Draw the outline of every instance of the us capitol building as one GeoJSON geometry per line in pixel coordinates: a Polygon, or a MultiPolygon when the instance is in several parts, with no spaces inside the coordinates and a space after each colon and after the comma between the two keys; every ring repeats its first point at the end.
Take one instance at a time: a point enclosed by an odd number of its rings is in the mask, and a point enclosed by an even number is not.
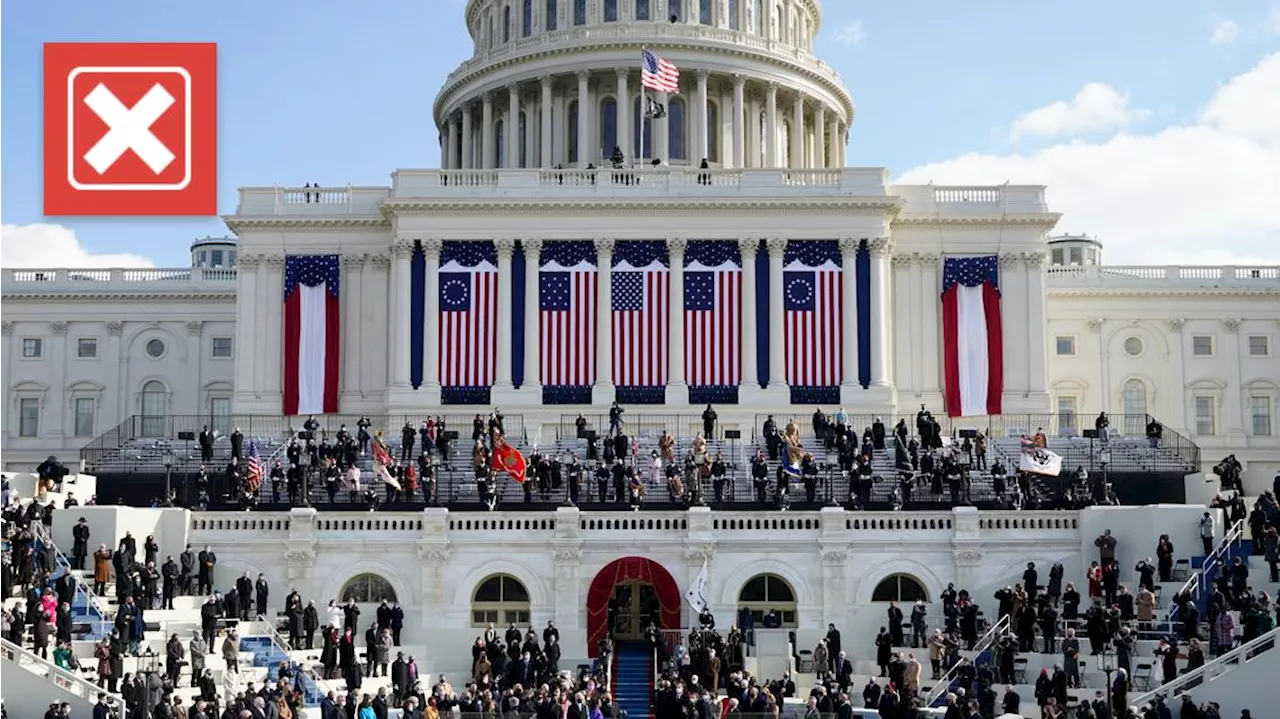
{"type": "Polygon", "coordinates": [[[226,430],[242,416],[281,415],[293,378],[287,362],[286,271],[291,256],[336,256],[325,383],[339,414],[419,418],[442,407],[487,413],[492,405],[523,416],[526,428],[619,401],[658,412],[695,414],[712,401],[723,420],[749,431],[766,412],[807,417],[815,406],[886,416],[913,414],[922,404],[943,413],[942,269],[947,256],[997,256],[1003,316],[1003,415],[1041,416],[1047,433],[1089,429],[1097,412],[1154,417],[1201,446],[1206,464],[1236,453],[1256,494],[1280,466],[1280,267],[1109,266],[1095,237],[1053,234],[1058,220],[1041,186],[911,186],[890,184],[888,169],[851,166],[846,155],[857,106],[838,74],[812,53],[821,15],[817,0],[523,0],[471,0],[464,11],[475,52],[449,76],[434,105],[442,168],[394,170],[388,186],[246,187],[226,223],[234,237],[196,240],[190,268],[3,270],[4,468],[29,468],[51,453],[71,459],[81,447],[133,417],[165,435],[182,416],[226,430]],[[713,247],[742,276],[731,326],[712,343],[688,331],[680,287],[713,247]],[[476,261],[495,274],[479,341],[443,327],[441,276],[476,270],[476,261]],[[671,301],[646,289],[647,337],[610,320],[611,276],[643,262],[662,269],[671,301]],[[783,276],[815,257],[835,272],[825,325],[796,334],[783,276]],[[553,270],[591,274],[570,335],[548,323],[538,275],[553,270]],[[646,92],[662,111],[647,119],[640,78],[642,47],[679,67],[679,93],[646,92]],[[643,339],[652,371],[637,373],[628,358],[643,339]],[[698,366],[712,352],[717,373],[698,366]]]}

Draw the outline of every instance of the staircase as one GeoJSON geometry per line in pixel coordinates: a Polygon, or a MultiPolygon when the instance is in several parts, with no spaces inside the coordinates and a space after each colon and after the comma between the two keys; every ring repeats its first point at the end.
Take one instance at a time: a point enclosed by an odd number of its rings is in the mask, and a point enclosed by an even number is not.
{"type": "Polygon", "coordinates": [[[264,668],[270,681],[278,681],[280,664],[287,661],[294,670],[295,684],[303,690],[305,705],[312,706],[318,705],[326,693],[325,688],[320,686],[318,680],[308,667],[293,660],[287,649],[287,645],[267,620],[260,615],[257,620],[264,625],[267,634],[262,636],[245,636],[240,638],[239,648],[242,653],[251,653],[254,668],[264,668]]]}
{"type": "Polygon", "coordinates": [[[615,654],[615,662],[612,674],[613,680],[613,693],[616,704],[623,709],[629,719],[643,719],[650,716],[650,704],[653,688],[653,658],[645,642],[626,642],[618,645],[615,654]]]}
{"type": "MultiPolygon", "coordinates": [[[[1222,570],[1230,566],[1236,557],[1240,557],[1247,566],[1253,550],[1253,542],[1244,537],[1244,521],[1240,520],[1227,530],[1226,534],[1213,552],[1207,556],[1192,556],[1190,560],[1192,573],[1188,580],[1178,591],[1178,596],[1189,591],[1203,617],[1213,590],[1213,584],[1222,570]]],[[[1177,605],[1171,603],[1168,619],[1170,623],[1179,621],[1177,605]]]]}
{"type": "Polygon", "coordinates": [[[109,693],[71,671],[65,670],[31,652],[4,639],[0,639],[0,650],[5,676],[9,677],[8,686],[12,689],[21,689],[10,694],[7,708],[13,711],[15,716],[35,716],[34,708],[42,708],[53,702],[67,702],[72,704],[74,716],[87,715],[91,712],[99,694],[104,694],[107,705],[115,711],[116,716],[125,717],[125,704],[121,695],[109,693]],[[13,672],[20,669],[45,680],[33,682],[30,677],[19,683],[13,672]]]}
{"type": "MultiPolygon", "coordinates": [[[[1280,667],[1280,658],[1274,650],[1280,638],[1280,628],[1275,628],[1251,641],[1213,659],[1197,669],[1180,675],[1172,681],[1148,692],[1132,697],[1131,703],[1139,706],[1159,696],[1171,706],[1176,706],[1173,698],[1185,692],[1194,692],[1198,700],[1211,699],[1226,704],[1221,697],[1206,695],[1218,693],[1212,691],[1214,683],[1219,681],[1224,674],[1242,669],[1247,666],[1261,667],[1264,677],[1276,677],[1273,667],[1280,667]]],[[[1246,682],[1258,688],[1258,696],[1266,695],[1267,691],[1262,683],[1255,681],[1246,682]]],[[[1272,700],[1268,697],[1254,706],[1261,706],[1272,700]]],[[[1230,709],[1224,707],[1224,714],[1228,715],[1230,709]]]]}

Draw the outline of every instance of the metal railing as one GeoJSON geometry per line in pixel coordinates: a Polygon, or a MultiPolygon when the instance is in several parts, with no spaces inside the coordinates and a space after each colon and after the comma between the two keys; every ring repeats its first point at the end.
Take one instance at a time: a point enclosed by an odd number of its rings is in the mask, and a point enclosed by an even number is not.
{"type": "Polygon", "coordinates": [[[935,684],[929,693],[925,706],[932,706],[934,702],[948,691],[958,675],[961,668],[967,664],[973,664],[975,659],[980,657],[982,653],[990,649],[1010,628],[1010,615],[1005,615],[994,624],[974,645],[973,658],[961,657],[935,684]]]}
{"type": "Polygon", "coordinates": [[[35,533],[40,541],[53,548],[56,561],[71,578],[75,586],[75,593],[85,595],[86,607],[98,616],[98,636],[105,636],[113,620],[109,608],[100,602],[99,597],[94,593],[93,589],[84,578],[76,574],[72,569],[70,561],[57,546],[43,524],[37,523],[31,523],[35,533]]]}
{"type": "MultiPolygon", "coordinates": [[[[91,705],[95,703],[99,694],[104,695],[106,703],[115,713],[117,717],[125,717],[126,707],[123,697],[117,693],[112,693],[88,680],[60,667],[53,663],[5,639],[0,638],[0,655],[16,667],[20,667],[38,676],[43,676],[56,686],[91,705]]],[[[10,683],[17,683],[14,678],[10,676],[10,683]]]]}
{"type": "Polygon", "coordinates": [[[1229,556],[1231,547],[1241,542],[1244,536],[1245,520],[1239,520],[1230,527],[1217,547],[1208,555],[1200,568],[1190,575],[1186,582],[1179,589],[1170,603],[1166,622],[1171,628],[1179,619],[1179,605],[1176,600],[1189,594],[1199,607],[1203,610],[1207,593],[1211,591],[1213,575],[1229,556]]]}
{"type": "Polygon", "coordinates": [[[290,653],[294,649],[284,636],[280,634],[273,620],[260,614],[256,616],[256,620],[266,626],[266,632],[274,648],[283,653],[289,663],[297,668],[300,675],[310,681],[311,687],[301,684],[309,704],[318,703],[324,696],[328,688],[307,663],[294,661],[290,653]]]}
{"type": "MultiPolygon", "coordinates": [[[[621,429],[623,434],[630,436],[658,436],[664,431],[680,439],[687,438],[694,434],[702,434],[703,422],[700,414],[665,414],[624,412],[621,417],[621,429]]],[[[576,421],[580,416],[586,420],[586,430],[597,432],[600,437],[608,436],[609,418],[607,414],[561,414],[558,428],[559,437],[567,439],[577,437],[576,421]]],[[[752,428],[744,428],[744,435],[750,436],[752,428]]],[[[717,422],[717,435],[722,433],[719,422],[717,422]]]]}
{"type": "Polygon", "coordinates": [[[1252,660],[1265,652],[1274,650],[1280,638],[1280,628],[1275,628],[1217,657],[1194,670],[1181,674],[1172,681],[1130,699],[1130,705],[1141,706],[1157,697],[1168,700],[1184,692],[1189,691],[1239,665],[1252,660]]]}

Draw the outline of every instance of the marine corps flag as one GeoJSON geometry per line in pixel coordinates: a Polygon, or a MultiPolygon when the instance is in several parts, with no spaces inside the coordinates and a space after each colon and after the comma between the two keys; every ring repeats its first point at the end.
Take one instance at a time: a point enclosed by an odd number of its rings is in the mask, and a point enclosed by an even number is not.
{"type": "Polygon", "coordinates": [[[526,460],[520,451],[500,437],[496,437],[491,460],[494,469],[505,472],[518,483],[524,483],[526,479],[526,460]]]}

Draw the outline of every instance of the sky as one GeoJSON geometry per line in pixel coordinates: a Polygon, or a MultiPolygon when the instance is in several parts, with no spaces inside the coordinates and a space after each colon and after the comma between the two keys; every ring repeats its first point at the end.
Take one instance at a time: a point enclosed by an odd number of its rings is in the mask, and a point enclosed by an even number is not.
{"type": "MultiPolygon", "coordinates": [[[[838,71],[858,105],[848,155],[850,165],[888,167],[896,181],[947,184],[1046,184],[1050,207],[1064,214],[1057,231],[1095,235],[1104,243],[1107,264],[1275,264],[1280,256],[1280,0],[1129,0],[1080,0],[1068,3],[919,0],[909,4],[825,0],[816,53],[838,71]]],[[[0,18],[0,223],[0,265],[7,267],[185,266],[192,239],[229,234],[220,219],[47,218],[42,215],[41,44],[48,41],[211,41],[219,43],[219,212],[234,213],[238,187],[282,185],[388,185],[393,169],[438,167],[439,149],[430,107],[443,80],[473,49],[462,20],[464,0],[307,0],[176,2],[172,0],[62,0],[5,3],[0,18]]]]}

